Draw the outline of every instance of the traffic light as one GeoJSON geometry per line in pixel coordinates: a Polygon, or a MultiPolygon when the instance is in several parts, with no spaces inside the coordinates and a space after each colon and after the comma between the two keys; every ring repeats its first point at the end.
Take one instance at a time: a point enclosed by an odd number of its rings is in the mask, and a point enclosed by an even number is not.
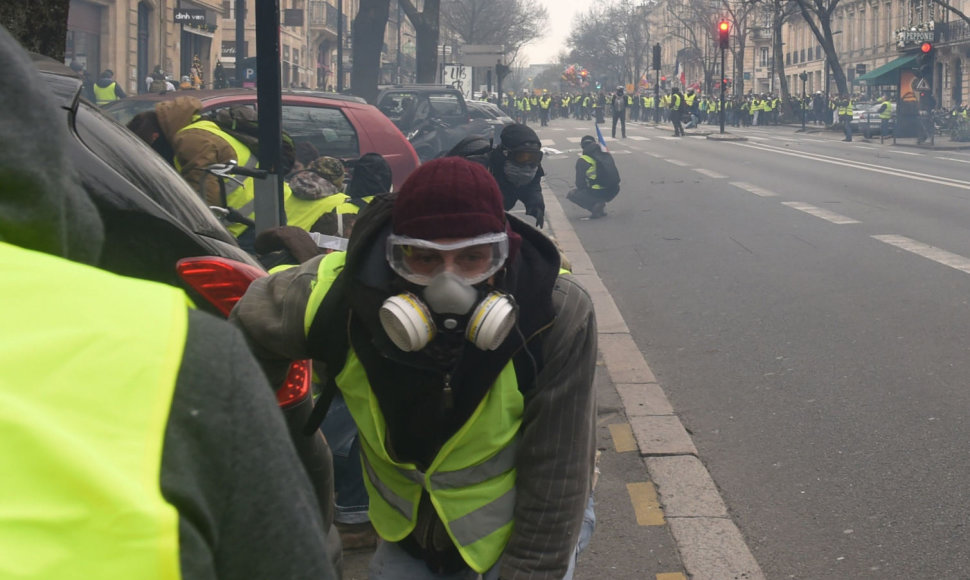
{"type": "Polygon", "coordinates": [[[501,63],[497,63],[495,66],[496,75],[500,81],[504,79],[510,72],[510,67],[501,63]]]}
{"type": "Polygon", "coordinates": [[[725,49],[729,48],[730,32],[730,22],[727,20],[721,20],[717,26],[719,46],[721,49],[725,49]]]}
{"type": "Polygon", "coordinates": [[[653,46],[652,61],[652,67],[655,71],[659,71],[661,68],[661,45],[658,43],[653,46]]]}
{"type": "Polygon", "coordinates": [[[920,78],[927,78],[931,77],[934,57],[934,47],[932,43],[928,42],[923,42],[920,46],[917,55],[917,66],[920,78]]]}

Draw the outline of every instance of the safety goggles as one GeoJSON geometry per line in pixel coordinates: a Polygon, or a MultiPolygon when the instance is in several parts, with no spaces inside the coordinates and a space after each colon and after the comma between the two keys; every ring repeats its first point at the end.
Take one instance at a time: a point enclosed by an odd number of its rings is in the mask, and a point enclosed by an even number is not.
{"type": "Polygon", "coordinates": [[[435,276],[445,271],[449,271],[461,277],[469,284],[476,284],[487,280],[502,268],[508,257],[509,246],[507,233],[501,232],[487,234],[450,243],[436,243],[431,241],[396,235],[389,235],[386,247],[386,258],[393,271],[407,281],[420,285],[428,285],[435,276]]]}
{"type": "Polygon", "coordinates": [[[507,157],[508,160],[520,165],[537,165],[541,162],[543,155],[542,150],[528,149],[520,149],[516,150],[507,150],[507,157]]]}

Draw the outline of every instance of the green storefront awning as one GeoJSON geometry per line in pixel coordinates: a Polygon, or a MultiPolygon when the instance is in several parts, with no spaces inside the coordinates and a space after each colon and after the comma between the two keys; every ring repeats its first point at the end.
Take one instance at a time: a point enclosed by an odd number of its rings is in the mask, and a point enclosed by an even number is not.
{"type": "Polygon", "coordinates": [[[906,55],[898,58],[854,79],[854,83],[863,83],[870,86],[887,85],[894,85],[898,84],[899,78],[899,69],[903,68],[912,63],[916,60],[916,55],[906,55]]]}

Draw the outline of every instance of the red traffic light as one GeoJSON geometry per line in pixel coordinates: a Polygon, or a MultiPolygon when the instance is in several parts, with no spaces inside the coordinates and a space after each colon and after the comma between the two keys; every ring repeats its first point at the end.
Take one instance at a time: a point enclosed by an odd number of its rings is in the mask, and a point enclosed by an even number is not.
{"type": "Polygon", "coordinates": [[[924,54],[928,54],[929,53],[933,50],[933,46],[932,43],[928,42],[923,42],[920,47],[920,51],[924,54]]]}
{"type": "Polygon", "coordinates": [[[719,24],[719,31],[722,33],[728,33],[730,29],[730,25],[729,21],[725,20],[721,20],[719,24]]]}
{"type": "Polygon", "coordinates": [[[667,81],[666,76],[661,76],[661,81],[667,81]]]}

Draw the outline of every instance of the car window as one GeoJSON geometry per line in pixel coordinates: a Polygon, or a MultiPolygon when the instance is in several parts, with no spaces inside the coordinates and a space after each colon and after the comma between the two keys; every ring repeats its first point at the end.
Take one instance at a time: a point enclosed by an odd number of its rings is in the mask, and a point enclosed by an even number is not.
{"type": "Polygon", "coordinates": [[[356,158],[360,156],[359,138],[354,127],[339,108],[296,105],[282,105],[282,128],[296,143],[307,142],[313,145],[320,154],[340,158],[356,158]]]}
{"type": "Polygon", "coordinates": [[[153,109],[156,103],[155,101],[145,100],[141,100],[121,99],[113,102],[101,109],[104,113],[111,117],[120,124],[125,125],[136,115],[141,112],[153,109]]]}
{"type": "Polygon", "coordinates": [[[461,102],[456,94],[435,94],[430,97],[430,101],[433,109],[436,114],[441,117],[448,117],[463,116],[464,113],[461,102]]]}
{"type": "Polygon", "coordinates": [[[215,220],[202,200],[196,193],[166,161],[135,135],[100,112],[93,105],[83,102],[79,105],[75,123],[77,134],[90,150],[137,188],[189,229],[199,234],[220,239],[228,239],[228,232],[215,220]]]}
{"type": "Polygon", "coordinates": [[[492,117],[492,115],[489,115],[484,109],[477,106],[469,106],[468,113],[469,111],[469,117],[473,119],[488,119],[492,117]]]}

